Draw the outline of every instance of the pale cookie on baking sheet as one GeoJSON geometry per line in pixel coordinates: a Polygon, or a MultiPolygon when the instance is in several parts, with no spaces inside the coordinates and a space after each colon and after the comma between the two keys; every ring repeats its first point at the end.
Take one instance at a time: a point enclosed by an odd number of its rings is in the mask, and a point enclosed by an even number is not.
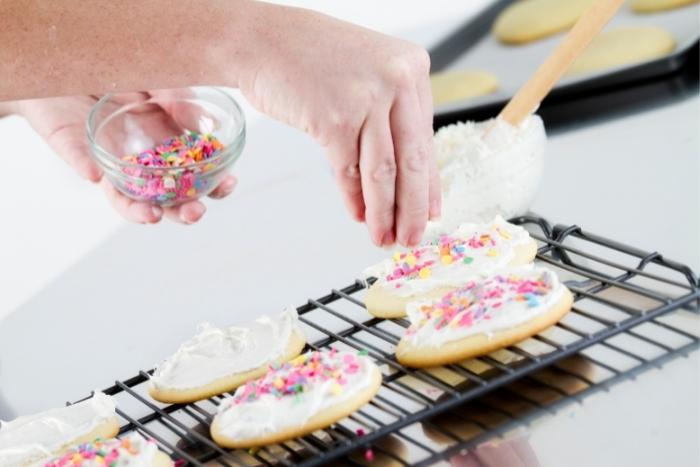
{"type": "Polygon", "coordinates": [[[32,415],[22,416],[0,425],[0,467],[19,467],[35,463],[51,455],[56,455],[69,446],[91,441],[98,437],[109,438],[116,436],[119,430],[119,425],[115,410],[116,406],[113,398],[97,391],[93,397],[82,402],[32,415]]]}
{"type": "Polygon", "coordinates": [[[233,396],[224,400],[220,406],[211,426],[211,435],[216,443],[227,448],[252,448],[281,442],[300,437],[326,427],[351,414],[368,402],[379,390],[382,380],[381,371],[364,352],[339,351],[332,349],[304,354],[289,362],[271,369],[265,376],[240,387],[233,396]]]}
{"type": "Polygon", "coordinates": [[[511,44],[522,44],[543,38],[565,30],[569,29],[592,4],[594,0],[522,0],[514,2],[502,11],[496,19],[493,26],[493,32],[497,39],[504,43],[511,44]]]}
{"type": "Polygon", "coordinates": [[[676,46],[676,42],[673,36],[667,31],[661,28],[653,26],[626,26],[603,32],[591,41],[588,47],[582,52],[568,70],[566,75],[577,75],[644,62],[665,56],[672,52],[676,46]]]}
{"type": "Polygon", "coordinates": [[[299,355],[303,349],[306,340],[298,321],[297,311],[290,306],[276,317],[263,316],[243,327],[218,328],[205,323],[200,325],[197,335],[181,345],[178,351],[157,368],[149,382],[149,394],[156,400],[167,403],[186,403],[204,399],[233,390],[248,381],[257,378],[266,372],[269,365],[283,363],[299,355]]]}
{"type": "Polygon", "coordinates": [[[407,251],[394,253],[393,257],[365,270],[365,277],[376,277],[377,281],[370,287],[364,299],[368,312],[377,318],[396,318],[405,316],[407,303],[438,298],[449,291],[462,285],[469,279],[476,275],[485,274],[506,266],[517,266],[529,263],[534,259],[537,251],[537,245],[524,228],[508,223],[498,215],[492,222],[481,224],[464,223],[452,235],[443,235],[429,243],[407,251]]]}
{"type": "Polygon", "coordinates": [[[659,11],[663,11],[678,8],[696,3],[698,3],[700,0],[632,0],[630,5],[632,10],[638,13],[653,13],[659,11]]]}
{"type": "Polygon", "coordinates": [[[410,367],[432,367],[454,363],[473,357],[487,354],[493,351],[519,342],[555,324],[572,308],[573,295],[560,281],[553,271],[540,267],[505,268],[484,278],[476,279],[436,300],[408,304],[408,316],[411,324],[397,346],[396,355],[399,362],[410,367]]]}
{"type": "Polygon", "coordinates": [[[120,439],[97,439],[91,442],[81,443],[66,450],[59,456],[41,463],[43,467],[146,467],[171,467],[175,464],[166,454],[160,451],[153,440],[147,440],[135,432],[120,439]]]}
{"type": "Polygon", "coordinates": [[[490,94],[496,91],[499,85],[498,80],[492,73],[481,71],[454,70],[434,73],[430,76],[433,101],[435,106],[460,101],[476,97],[490,94]]]}

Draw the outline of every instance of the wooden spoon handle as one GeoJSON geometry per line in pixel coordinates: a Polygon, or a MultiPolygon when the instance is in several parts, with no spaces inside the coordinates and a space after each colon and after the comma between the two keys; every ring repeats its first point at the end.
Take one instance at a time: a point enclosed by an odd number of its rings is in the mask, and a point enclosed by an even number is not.
{"type": "Polygon", "coordinates": [[[598,0],[580,18],[553,52],[537,70],[534,74],[518,91],[503,109],[498,117],[513,125],[518,125],[533,112],[576,58],[611,19],[624,2],[624,0],[598,0]]]}

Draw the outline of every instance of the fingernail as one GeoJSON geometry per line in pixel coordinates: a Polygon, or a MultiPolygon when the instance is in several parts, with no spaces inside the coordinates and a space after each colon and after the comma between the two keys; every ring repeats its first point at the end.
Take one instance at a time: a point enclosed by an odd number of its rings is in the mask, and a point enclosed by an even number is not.
{"type": "Polygon", "coordinates": [[[195,204],[187,209],[188,210],[183,209],[180,216],[182,221],[187,224],[192,224],[196,222],[203,216],[206,211],[206,207],[202,204],[195,204]]]}
{"type": "Polygon", "coordinates": [[[438,199],[436,200],[431,201],[429,208],[429,220],[436,220],[440,218],[441,214],[441,200],[438,199]]]}
{"type": "Polygon", "coordinates": [[[419,244],[421,240],[422,236],[422,233],[418,232],[411,234],[408,239],[408,246],[415,246],[419,244]]]}
{"type": "Polygon", "coordinates": [[[395,235],[392,229],[384,234],[382,241],[380,246],[390,246],[394,244],[395,242],[395,235]]]}
{"type": "Polygon", "coordinates": [[[152,206],[151,211],[152,209],[152,213],[155,219],[158,220],[162,217],[163,213],[163,209],[159,206],[152,206]]]}

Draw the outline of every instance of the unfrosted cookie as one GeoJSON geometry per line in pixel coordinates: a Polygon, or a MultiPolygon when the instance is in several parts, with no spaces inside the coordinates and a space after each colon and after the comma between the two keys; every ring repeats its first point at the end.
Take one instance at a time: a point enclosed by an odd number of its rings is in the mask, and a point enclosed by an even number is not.
{"type": "Polygon", "coordinates": [[[364,275],[376,277],[377,281],[370,287],[365,297],[365,304],[369,313],[376,317],[387,318],[398,318],[406,315],[406,306],[409,302],[426,300],[440,297],[449,291],[462,285],[475,275],[485,274],[505,266],[515,266],[529,263],[534,259],[537,249],[536,243],[523,228],[509,223],[498,216],[492,222],[484,224],[462,224],[452,235],[443,235],[428,244],[403,252],[396,252],[392,258],[367,269],[364,275]]]}
{"type": "Polygon", "coordinates": [[[341,352],[334,350],[305,353],[290,362],[270,370],[264,377],[250,382],[239,388],[233,396],[222,402],[211,426],[212,437],[219,445],[229,448],[248,448],[277,443],[296,438],[326,427],[354,412],[370,400],[379,390],[382,379],[379,369],[364,352],[341,352]]]}
{"type": "Polygon", "coordinates": [[[520,0],[513,3],[500,13],[493,26],[493,32],[497,39],[507,44],[522,44],[555,34],[570,28],[591,5],[594,0],[520,0]]]}
{"type": "Polygon", "coordinates": [[[699,0],[632,0],[630,5],[632,10],[639,13],[650,13],[667,10],[689,5],[694,3],[698,3],[699,0]]]}
{"type": "Polygon", "coordinates": [[[139,435],[134,433],[121,439],[99,439],[72,447],[65,451],[61,455],[40,464],[44,467],[168,467],[173,466],[173,462],[167,455],[160,451],[154,441],[145,439],[139,435]]]}
{"type": "Polygon", "coordinates": [[[18,467],[33,464],[51,455],[56,455],[69,446],[91,441],[98,437],[107,438],[114,437],[120,429],[115,412],[115,402],[111,397],[97,391],[92,398],[76,404],[31,415],[19,417],[9,422],[3,422],[0,426],[0,467],[18,467]]]}
{"type": "Polygon", "coordinates": [[[432,74],[430,78],[433,101],[436,106],[439,105],[463,100],[493,93],[498,89],[498,80],[494,74],[483,71],[446,71],[432,74]]]}
{"type": "Polygon", "coordinates": [[[411,324],[397,346],[396,357],[402,364],[412,367],[431,367],[459,362],[468,358],[483,355],[523,340],[555,324],[571,309],[574,297],[551,270],[537,267],[522,267],[502,270],[483,278],[474,280],[436,300],[428,302],[411,303],[408,307],[408,316],[411,324]]]}
{"type": "Polygon", "coordinates": [[[650,60],[665,56],[672,52],[676,46],[676,42],[673,36],[667,31],[661,28],[653,26],[627,26],[604,32],[597,36],[579,56],[567,71],[567,75],[578,75],[592,72],[650,60]]]}
{"type": "Polygon", "coordinates": [[[270,364],[277,364],[290,360],[300,354],[305,344],[305,337],[299,325],[296,309],[290,307],[274,318],[264,316],[244,327],[217,328],[206,323],[200,326],[197,334],[185,343],[154,372],[149,384],[149,392],[154,399],[167,403],[181,403],[192,402],[230,391],[250,380],[263,375],[270,364]]]}

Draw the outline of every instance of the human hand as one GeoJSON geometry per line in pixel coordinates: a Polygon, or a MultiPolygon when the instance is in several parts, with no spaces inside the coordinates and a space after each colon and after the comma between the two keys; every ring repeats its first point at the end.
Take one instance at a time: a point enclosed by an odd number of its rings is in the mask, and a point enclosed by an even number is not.
{"type": "Polygon", "coordinates": [[[419,242],[428,219],[439,217],[441,201],[438,172],[432,152],[432,132],[433,109],[429,78],[429,56],[418,46],[306,10],[261,4],[260,21],[265,26],[255,29],[261,36],[256,44],[257,63],[240,72],[237,82],[244,95],[262,112],[309,133],[324,146],[349,211],[357,221],[365,221],[375,244],[382,246],[393,244],[396,240],[405,245],[414,245],[419,242]]]}
{"type": "MultiPolygon", "coordinates": [[[[187,202],[181,205],[165,208],[145,202],[134,201],[121,193],[107,180],[91,157],[89,144],[86,135],[85,124],[89,111],[98,99],[92,96],[78,96],[18,101],[12,104],[14,112],[25,117],[38,134],[43,138],[57,154],[76,170],[79,175],[92,182],[99,183],[114,209],[127,220],[138,223],[158,223],[164,216],[176,222],[191,224],[198,221],[206,211],[204,204],[197,200],[187,202]]],[[[151,126],[166,137],[180,132],[179,128],[174,125],[166,108],[156,107],[151,111],[138,114],[142,125],[151,126]]],[[[223,198],[232,192],[236,184],[236,180],[230,173],[209,196],[213,198],[223,198]]],[[[151,94],[143,93],[133,93],[123,96],[124,102],[135,102],[148,99],[151,94]]]]}
{"type": "Polygon", "coordinates": [[[500,442],[493,441],[482,444],[467,452],[458,454],[450,458],[450,465],[454,467],[540,467],[540,464],[535,453],[527,441],[521,438],[517,438],[500,442]]]}

